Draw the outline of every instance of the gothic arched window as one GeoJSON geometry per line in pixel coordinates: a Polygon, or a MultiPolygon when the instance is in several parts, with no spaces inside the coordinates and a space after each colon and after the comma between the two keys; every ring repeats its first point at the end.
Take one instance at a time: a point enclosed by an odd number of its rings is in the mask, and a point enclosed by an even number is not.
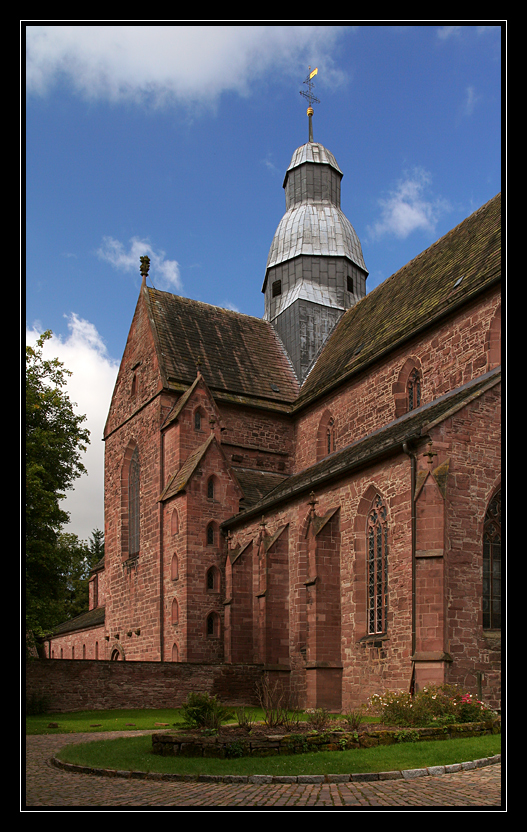
{"type": "Polygon", "coordinates": [[[483,534],[483,629],[501,629],[501,491],[497,491],[491,501],[485,516],[483,534]]]}
{"type": "Polygon", "coordinates": [[[220,622],[218,614],[212,611],[207,617],[206,622],[206,635],[209,637],[218,637],[220,634],[220,622]]]}
{"type": "Polygon", "coordinates": [[[414,368],[408,377],[407,388],[407,395],[408,411],[411,411],[419,407],[421,402],[421,377],[418,369],[414,368]]]}
{"type": "Polygon", "coordinates": [[[220,575],[218,570],[215,566],[211,566],[207,571],[206,576],[206,587],[208,591],[219,591],[220,585],[220,575]]]}
{"type": "Polygon", "coordinates": [[[139,554],[140,544],[140,475],[139,456],[137,447],[136,447],[130,460],[128,484],[128,524],[129,556],[139,554]]]}
{"type": "Polygon", "coordinates": [[[328,423],[326,430],[326,448],[328,456],[335,449],[335,439],[334,424],[334,420],[335,419],[331,418],[328,423]]]}
{"type": "Polygon", "coordinates": [[[324,458],[331,453],[335,451],[336,447],[335,426],[335,419],[327,409],[320,420],[317,432],[317,441],[316,452],[317,462],[324,458]]]}
{"type": "Polygon", "coordinates": [[[387,579],[388,575],[387,558],[387,518],[386,507],[378,494],[375,498],[373,508],[368,515],[367,528],[367,563],[368,585],[368,632],[372,634],[386,632],[387,626],[387,579]]]}

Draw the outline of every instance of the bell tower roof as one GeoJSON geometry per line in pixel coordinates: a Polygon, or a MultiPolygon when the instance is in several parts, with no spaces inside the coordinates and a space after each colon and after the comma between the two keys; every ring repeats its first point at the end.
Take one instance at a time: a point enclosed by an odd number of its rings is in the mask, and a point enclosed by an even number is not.
{"type": "Polygon", "coordinates": [[[286,211],[276,230],[269,252],[266,269],[266,276],[270,268],[301,255],[329,257],[344,257],[357,266],[367,274],[359,238],[351,224],[340,208],[340,186],[343,174],[333,154],[319,142],[309,142],[295,150],[283,182],[286,200],[286,211]]]}
{"type": "Polygon", "coordinates": [[[315,68],[304,82],[309,92],[300,91],[308,99],[309,141],[296,149],[284,176],[285,205],[286,209],[274,235],[269,252],[262,291],[265,296],[264,319],[270,321],[282,341],[300,383],[306,378],[312,363],[344,311],[365,296],[367,272],[358,235],[341,209],[341,183],[343,174],[333,154],[320,143],[313,140],[313,103],[318,102],[313,93],[313,79],[317,73],[315,68]]]}
{"type": "Polygon", "coordinates": [[[287,178],[290,171],[299,166],[308,162],[315,164],[326,164],[331,166],[342,177],[342,172],[337,163],[334,155],[321,144],[313,142],[309,142],[298,148],[293,154],[290,165],[287,169],[282,187],[286,187],[287,178]]]}

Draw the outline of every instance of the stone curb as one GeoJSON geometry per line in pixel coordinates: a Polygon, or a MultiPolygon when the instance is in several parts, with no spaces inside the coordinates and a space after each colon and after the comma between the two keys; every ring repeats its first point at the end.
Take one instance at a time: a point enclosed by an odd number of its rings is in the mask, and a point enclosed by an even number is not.
{"type": "Polygon", "coordinates": [[[368,773],[282,776],[264,775],[189,775],[154,773],[93,768],[64,762],[55,757],[51,758],[50,763],[58,768],[75,773],[88,774],[101,776],[160,781],[186,782],[233,783],[258,785],[263,784],[298,784],[351,783],[394,780],[411,780],[425,776],[435,776],[480,768],[501,762],[501,754],[489,757],[450,765],[395,771],[368,773]]]}

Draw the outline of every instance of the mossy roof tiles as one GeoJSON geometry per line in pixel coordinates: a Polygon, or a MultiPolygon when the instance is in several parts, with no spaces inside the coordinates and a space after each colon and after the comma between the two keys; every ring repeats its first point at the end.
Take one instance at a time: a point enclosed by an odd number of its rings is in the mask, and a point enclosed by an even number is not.
{"type": "Polygon", "coordinates": [[[293,402],[298,393],[298,382],[281,342],[270,324],[266,321],[154,289],[148,288],[147,295],[153,323],[155,328],[162,369],[169,383],[189,385],[195,381],[198,363],[204,379],[213,394],[229,394],[239,402],[260,400],[279,405],[287,405],[293,402]]]}
{"type": "Polygon", "coordinates": [[[495,282],[501,274],[501,193],[491,200],[372,291],[343,315],[327,342],[303,385],[297,403],[300,407],[341,381],[364,368],[388,349],[392,349],[440,316],[448,313],[495,282]]]}
{"type": "Polygon", "coordinates": [[[105,625],[105,607],[98,607],[79,615],[72,619],[56,626],[53,631],[53,637],[82,629],[105,625]]]}

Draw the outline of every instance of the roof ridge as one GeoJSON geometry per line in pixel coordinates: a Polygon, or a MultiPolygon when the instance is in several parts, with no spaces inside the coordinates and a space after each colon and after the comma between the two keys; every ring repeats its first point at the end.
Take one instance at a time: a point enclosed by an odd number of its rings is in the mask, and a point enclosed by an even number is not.
{"type": "Polygon", "coordinates": [[[270,323],[264,319],[257,316],[224,307],[211,303],[175,293],[164,290],[157,289],[153,287],[146,287],[151,292],[155,292],[160,294],[167,295],[173,298],[186,302],[198,305],[204,306],[237,316],[263,322],[265,324],[270,323]]]}

